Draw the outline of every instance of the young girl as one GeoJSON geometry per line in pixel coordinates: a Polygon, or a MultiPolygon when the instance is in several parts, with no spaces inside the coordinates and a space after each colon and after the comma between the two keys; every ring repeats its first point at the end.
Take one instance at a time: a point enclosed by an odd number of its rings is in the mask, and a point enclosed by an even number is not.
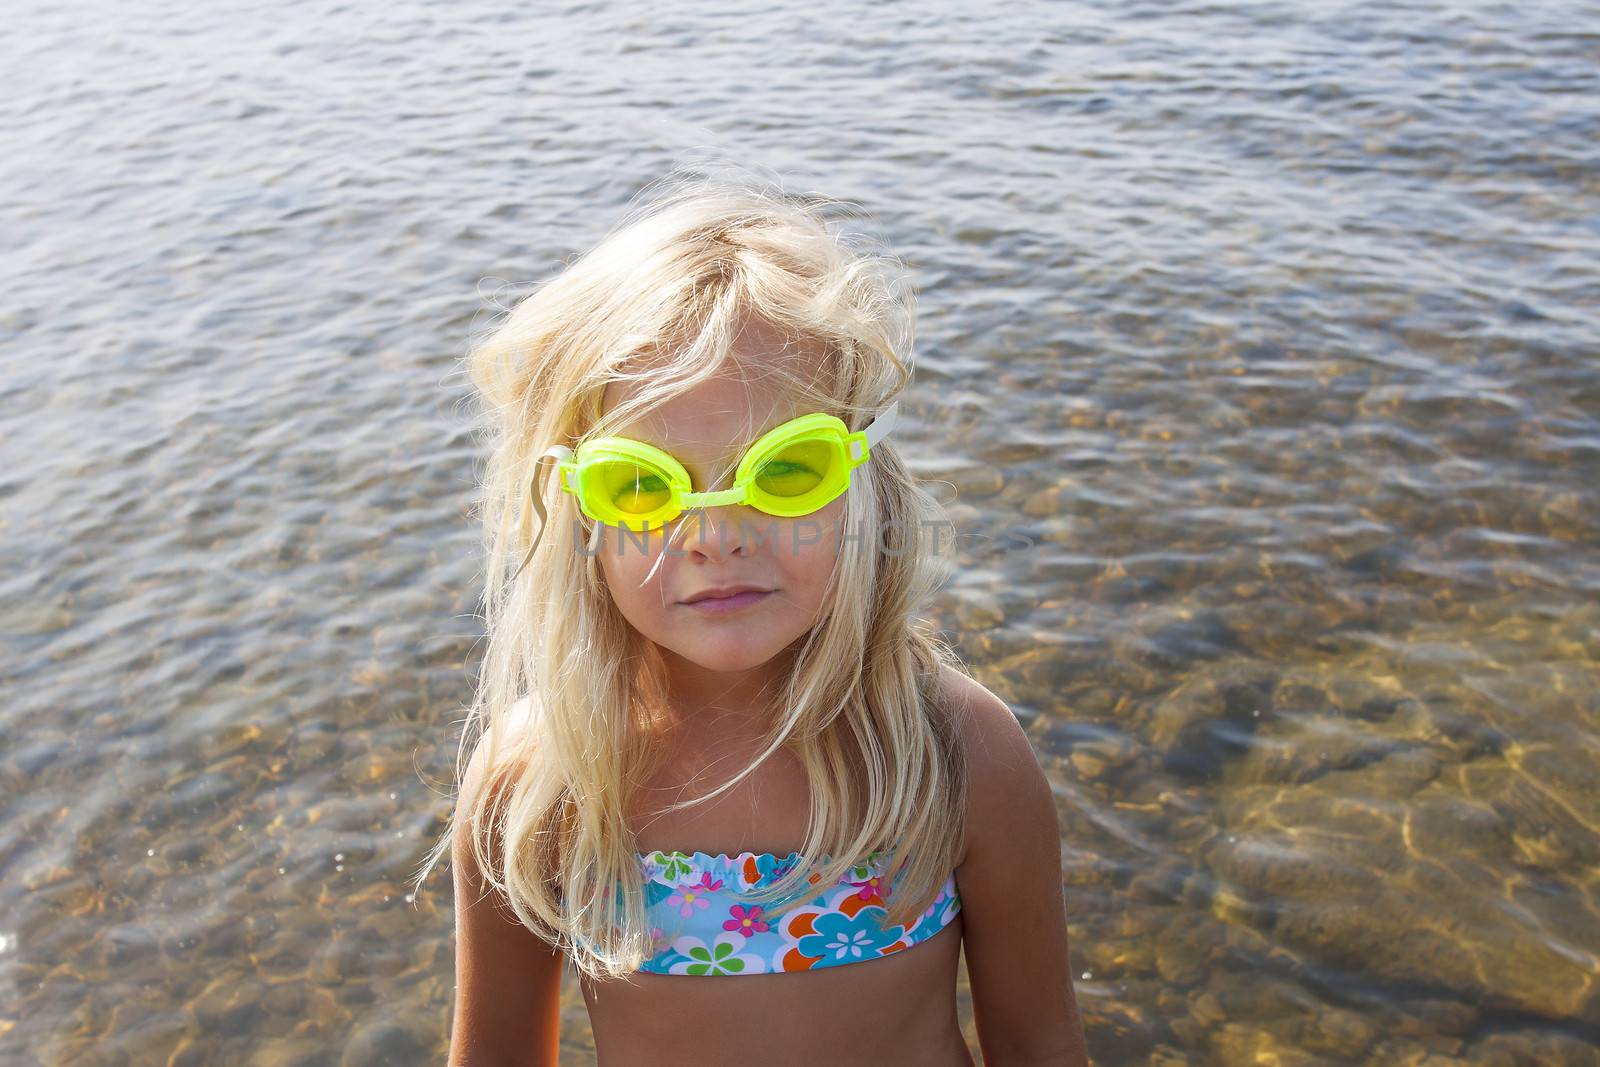
{"type": "Polygon", "coordinates": [[[1071,981],[1054,796],[1011,710],[966,673],[914,614],[939,584],[940,508],[910,475],[890,436],[910,370],[912,297],[896,283],[895,258],[856,250],[819,212],[828,205],[739,181],[677,171],[631,218],[519,305],[470,358],[470,373],[490,418],[492,451],[485,482],[487,652],[460,755],[466,758],[454,820],[417,880],[449,849],[456,879],[457,981],[451,1064],[556,1064],[562,966],[575,966],[601,1066],[746,1063],[972,1065],[955,1003],[958,956],[964,945],[979,1041],[988,1066],[1087,1063],[1071,981]]]}

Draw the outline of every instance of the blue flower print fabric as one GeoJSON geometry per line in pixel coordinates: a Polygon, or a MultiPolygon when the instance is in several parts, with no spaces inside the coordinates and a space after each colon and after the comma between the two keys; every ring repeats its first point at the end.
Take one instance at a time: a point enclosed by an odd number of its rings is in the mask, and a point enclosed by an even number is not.
{"type": "Polygon", "coordinates": [[[961,910],[953,872],[931,905],[908,926],[886,925],[887,903],[893,889],[886,876],[888,865],[882,853],[875,852],[802,905],[769,920],[762,905],[742,899],[752,889],[774,883],[801,860],[798,852],[782,858],[770,853],[708,854],[701,852],[637,852],[655,953],[641,968],[650,973],[700,976],[741,975],[810,970],[876,959],[905,949],[938,934],[961,910]]]}

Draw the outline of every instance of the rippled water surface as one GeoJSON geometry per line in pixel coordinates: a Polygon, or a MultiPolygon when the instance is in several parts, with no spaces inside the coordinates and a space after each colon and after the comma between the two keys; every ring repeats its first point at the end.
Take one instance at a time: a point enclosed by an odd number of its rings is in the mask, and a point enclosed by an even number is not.
{"type": "MultiPolygon", "coordinates": [[[[1023,716],[1060,799],[1074,975],[1097,1064],[1596,1064],[1600,1036],[1600,520],[1600,300],[1600,16],[1589,4],[766,5],[757,16],[712,6],[316,5],[25,3],[6,20],[0,169],[3,555],[0,644],[0,1047],[20,1063],[439,1063],[447,1043],[453,979],[450,881],[442,868],[414,903],[404,883],[444,825],[457,724],[476,654],[477,534],[468,516],[477,459],[457,360],[485,316],[479,282],[542,280],[606,231],[643,184],[705,145],[866,206],[919,285],[918,373],[896,440],[951,504],[963,565],[936,610],[975,672],[1023,716]]],[[[568,981],[564,1063],[593,1062],[582,1000],[568,981]]],[[[965,983],[961,1019],[977,1052],[965,983]]]]}

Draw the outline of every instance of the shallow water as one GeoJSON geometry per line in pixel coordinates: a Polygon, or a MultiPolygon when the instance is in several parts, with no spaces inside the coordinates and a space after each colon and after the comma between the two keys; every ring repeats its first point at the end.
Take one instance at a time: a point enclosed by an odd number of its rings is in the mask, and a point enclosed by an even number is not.
{"type": "MultiPolygon", "coordinates": [[[[1075,976],[1097,1064],[1600,1063],[1600,729],[1599,312],[1600,19],[1589,4],[1305,5],[771,6],[757,18],[590,3],[540,15],[470,3],[205,9],[137,0],[123,5],[15,5],[0,51],[14,91],[0,100],[7,147],[0,170],[4,574],[0,723],[0,1046],[42,1064],[439,1062],[447,1042],[453,973],[448,869],[413,903],[404,885],[446,817],[455,720],[474,670],[477,538],[468,516],[476,458],[457,359],[487,316],[477,286],[543,279],[611,226],[635,191],[694,146],[710,145],[867,207],[917,276],[920,369],[895,437],[950,503],[962,565],[936,610],[975,672],[1022,715],[1059,795],[1075,976]]],[[[592,1062],[581,998],[569,982],[563,1063],[592,1062]]]]}

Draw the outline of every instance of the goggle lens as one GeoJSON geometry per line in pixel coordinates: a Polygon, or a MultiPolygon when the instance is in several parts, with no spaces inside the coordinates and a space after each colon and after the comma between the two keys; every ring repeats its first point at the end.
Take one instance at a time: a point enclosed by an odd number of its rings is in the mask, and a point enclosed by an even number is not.
{"type": "Polygon", "coordinates": [[[832,480],[834,467],[839,463],[839,450],[836,443],[825,439],[812,439],[790,443],[765,459],[760,465],[754,479],[756,487],[763,493],[775,498],[799,501],[832,480]]]}
{"type": "Polygon", "coordinates": [[[652,514],[665,507],[671,499],[670,483],[667,474],[637,460],[603,460],[593,465],[587,473],[586,484],[599,499],[594,502],[623,516],[644,516],[652,514]]]}

